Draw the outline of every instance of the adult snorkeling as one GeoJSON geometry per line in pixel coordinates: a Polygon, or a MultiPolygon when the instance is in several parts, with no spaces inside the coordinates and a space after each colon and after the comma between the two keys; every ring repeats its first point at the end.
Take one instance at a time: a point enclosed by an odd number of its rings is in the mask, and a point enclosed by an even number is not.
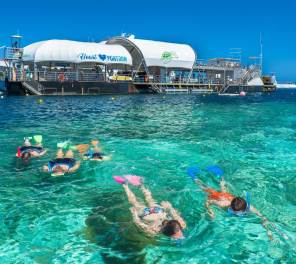
{"type": "Polygon", "coordinates": [[[82,157],[84,160],[97,161],[106,161],[111,159],[111,156],[109,156],[104,153],[103,153],[102,149],[99,145],[99,140],[92,140],[90,144],[84,144],[76,145],[74,148],[78,150],[82,156],[82,157]]]}
{"type": "Polygon", "coordinates": [[[26,162],[31,158],[35,158],[43,156],[47,151],[47,150],[43,148],[42,143],[42,136],[40,135],[34,135],[33,138],[35,142],[35,145],[32,145],[30,139],[31,141],[32,137],[26,137],[25,136],[23,145],[17,148],[17,150],[16,157],[20,158],[26,162]]]}
{"type": "Polygon", "coordinates": [[[142,183],[142,178],[138,176],[132,175],[127,175],[122,177],[120,176],[115,176],[113,177],[116,182],[122,184],[123,187],[127,196],[128,200],[131,205],[130,211],[131,211],[134,223],[146,233],[152,235],[163,234],[169,237],[176,239],[180,239],[184,237],[182,231],[186,228],[186,224],[180,215],[178,211],[174,209],[170,203],[166,201],[163,201],[159,204],[154,200],[151,193],[142,183]],[[144,196],[147,206],[144,202],[140,202],[136,197],[134,193],[129,189],[128,183],[139,187],[144,196]]]}
{"type": "Polygon", "coordinates": [[[270,240],[273,240],[273,235],[269,227],[270,224],[283,238],[287,239],[287,236],[283,233],[272,223],[264,216],[253,206],[252,207],[249,193],[246,193],[245,198],[240,197],[232,194],[228,192],[226,187],[226,183],[223,176],[223,172],[218,166],[213,166],[207,167],[207,171],[216,175],[216,177],[219,181],[220,187],[220,191],[218,191],[205,185],[198,177],[202,172],[197,166],[195,166],[188,169],[187,172],[191,178],[208,196],[206,201],[205,206],[211,219],[215,219],[215,214],[211,206],[215,205],[227,211],[229,216],[234,216],[243,217],[250,213],[256,214],[262,221],[262,225],[265,229],[270,240]]]}
{"type": "Polygon", "coordinates": [[[61,176],[65,174],[66,173],[72,173],[78,170],[80,166],[80,161],[78,161],[74,158],[74,154],[72,150],[67,150],[65,154],[64,153],[62,149],[58,149],[56,156],[56,158],[48,162],[48,164],[43,166],[43,171],[51,173],[51,176],[61,176]]]}

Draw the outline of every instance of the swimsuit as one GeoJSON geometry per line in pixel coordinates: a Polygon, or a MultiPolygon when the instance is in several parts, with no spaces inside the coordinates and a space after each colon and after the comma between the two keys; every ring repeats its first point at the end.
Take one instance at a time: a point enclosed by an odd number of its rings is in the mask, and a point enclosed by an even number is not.
{"type": "Polygon", "coordinates": [[[164,213],[164,209],[160,207],[156,206],[157,207],[145,208],[144,207],[143,212],[140,216],[141,220],[142,219],[146,216],[153,214],[164,213]]]}
{"type": "Polygon", "coordinates": [[[76,160],[72,158],[58,158],[48,162],[48,166],[49,172],[53,172],[56,167],[61,166],[66,166],[68,167],[68,171],[75,166],[76,162],[76,160]]]}
{"type": "Polygon", "coordinates": [[[20,150],[21,154],[27,153],[36,152],[39,154],[43,152],[45,150],[41,147],[33,146],[22,146],[21,148],[20,146],[20,150]]]}
{"type": "Polygon", "coordinates": [[[103,159],[104,155],[103,153],[97,152],[94,153],[90,151],[90,152],[87,153],[83,155],[85,157],[89,159],[103,159]]]}
{"type": "Polygon", "coordinates": [[[205,190],[208,194],[209,199],[214,200],[227,200],[231,201],[236,197],[228,193],[224,192],[217,192],[216,190],[208,188],[208,189],[205,190]]]}

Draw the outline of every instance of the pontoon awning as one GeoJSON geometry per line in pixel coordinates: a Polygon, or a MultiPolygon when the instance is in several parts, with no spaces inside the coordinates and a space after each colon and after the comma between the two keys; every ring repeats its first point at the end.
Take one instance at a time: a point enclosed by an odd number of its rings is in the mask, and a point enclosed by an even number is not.
{"type": "Polygon", "coordinates": [[[111,39],[106,43],[112,44],[116,44],[121,45],[127,48],[131,54],[136,48],[140,53],[145,62],[147,67],[154,66],[158,67],[175,68],[192,69],[194,64],[196,60],[196,55],[194,50],[189,45],[156,41],[149,40],[137,39],[133,37],[125,38],[127,37],[115,37],[111,39]]]}
{"type": "Polygon", "coordinates": [[[23,54],[23,61],[44,62],[66,62],[73,63],[94,62],[104,64],[119,64],[132,65],[132,60],[131,56],[127,50],[123,47],[119,45],[107,45],[103,43],[93,43],[81,42],[65,40],[50,40],[46,41],[38,42],[25,47],[23,54]]]}

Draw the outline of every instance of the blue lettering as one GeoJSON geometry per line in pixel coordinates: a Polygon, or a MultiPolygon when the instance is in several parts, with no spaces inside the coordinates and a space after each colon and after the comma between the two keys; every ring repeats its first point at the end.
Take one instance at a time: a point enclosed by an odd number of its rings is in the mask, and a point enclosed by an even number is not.
{"type": "Polygon", "coordinates": [[[113,62],[127,62],[127,57],[125,56],[116,56],[101,54],[92,54],[80,53],[79,55],[78,53],[78,58],[82,61],[89,60],[93,60],[97,61],[97,60],[113,62]]]}

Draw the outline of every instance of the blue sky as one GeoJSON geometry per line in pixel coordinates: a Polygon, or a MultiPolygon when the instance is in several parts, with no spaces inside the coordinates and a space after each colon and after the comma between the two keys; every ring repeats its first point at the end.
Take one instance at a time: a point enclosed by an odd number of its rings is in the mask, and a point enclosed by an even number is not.
{"type": "Polygon", "coordinates": [[[229,56],[229,49],[238,47],[243,49],[243,58],[246,64],[249,56],[255,56],[259,54],[259,36],[262,31],[264,50],[264,70],[265,74],[275,73],[281,81],[296,81],[296,24],[295,20],[296,8],[296,1],[288,0],[276,1],[256,0],[241,1],[237,0],[213,1],[188,0],[180,1],[153,0],[145,1],[126,0],[122,1],[88,0],[64,1],[60,0],[42,1],[23,1],[15,0],[1,2],[1,23],[0,46],[9,44],[9,36],[18,32],[24,37],[23,41],[24,45],[37,41],[54,38],[59,39],[69,39],[85,41],[90,40],[101,40],[125,32],[134,34],[139,38],[188,43],[197,51],[199,58],[205,59],[215,57],[229,56]]]}

